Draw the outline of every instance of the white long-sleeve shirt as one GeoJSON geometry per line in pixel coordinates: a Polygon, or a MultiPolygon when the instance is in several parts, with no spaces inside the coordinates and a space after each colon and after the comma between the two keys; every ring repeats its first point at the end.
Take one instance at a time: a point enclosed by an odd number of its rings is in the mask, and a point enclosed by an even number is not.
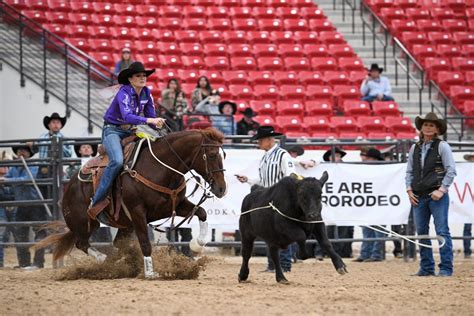
{"type": "Polygon", "coordinates": [[[251,179],[249,176],[248,183],[251,185],[257,184],[265,187],[269,187],[277,183],[281,179],[286,176],[292,175],[290,174],[295,172],[295,165],[294,161],[286,150],[283,149],[276,144],[272,148],[265,153],[260,162],[259,169],[259,179],[251,179]]]}
{"type": "Polygon", "coordinates": [[[391,96],[392,94],[392,90],[388,78],[383,76],[381,76],[376,80],[364,80],[361,86],[361,92],[362,96],[376,96],[380,94],[382,94],[386,96],[391,96]]]}

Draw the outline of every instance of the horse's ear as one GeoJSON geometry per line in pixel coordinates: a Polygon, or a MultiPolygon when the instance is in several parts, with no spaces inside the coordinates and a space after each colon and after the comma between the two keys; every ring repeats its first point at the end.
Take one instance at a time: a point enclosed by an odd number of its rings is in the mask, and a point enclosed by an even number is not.
{"type": "Polygon", "coordinates": [[[322,186],[326,183],[328,179],[328,175],[327,171],[324,171],[322,177],[318,180],[321,182],[321,186],[322,186]]]}
{"type": "Polygon", "coordinates": [[[304,178],[304,177],[295,173],[291,173],[290,177],[291,177],[296,180],[303,180],[304,178]]]}

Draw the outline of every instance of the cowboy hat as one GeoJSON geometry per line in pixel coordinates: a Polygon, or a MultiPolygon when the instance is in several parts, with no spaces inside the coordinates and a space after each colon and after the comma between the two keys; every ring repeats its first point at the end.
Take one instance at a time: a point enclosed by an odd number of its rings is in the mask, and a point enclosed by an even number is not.
{"type": "Polygon", "coordinates": [[[260,126],[257,130],[257,134],[255,134],[252,138],[252,140],[257,140],[263,138],[270,137],[274,137],[283,135],[284,134],[275,132],[273,127],[271,126],[260,126]]]}
{"type": "Polygon", "coordinates": [[[62,117],[56,112],[55,112],[50,115],[52,116],[45,116],[43,119],[43,124],[46,129],[49,130],[49,128],[48,126],[51,120],[56,119],[61,121],[62,127],[61,127],[62,129],[65,125],[67,121],[67,119],[66,117],[62,117]]]}
{"type": "Polygon", "coordinates": [[[237,107],[236,103],[229,101],[222,101],[224,102],[220,102],[218,106],[219,108],[220,113],[223,114],[223,109],[225,105],[229,104],[232,108],[232,114],[233,116],[236,112],[237,111],[237,107]]]}
{"type": "Polygon", "coordinates": [[[249,117],[253,117],[257,116],[257,113],[255,112],[250,108],[246,108],[244,111],[240,111],[244,116],[249,117]]]}
{"type": "Polygon", "coordinates": [[[145,71],[144,65],[140,62],[133,62],[128,68],[121,71],[118,76],[118,80],[119,84],[123,84],[125,85],[130,83],[128,79],[129,78],[138,73],[145,73],[147,77],[154,73],[156,69],[146,70],[145,71]]]}
{"type": "Polygon", "coordinates": [[[378,149],[374,148],[371,148],[364,154],[361,153],[361,155],[371,158],[373,158],[379,161],[383,161],[384,159],[383,155],[382,154],[378,149]]]}
{"type": "Polygon", "coordinates": [[[292,152],[296,153],[297,156],[300,156],[304,154],[304,148],[302,146],[298,145],[291,145],[293,146],[286,147],[287,152],[292,152]]]}
{"type": "Polygon", "coordinates": [[[384,70],[384,68],[381,68],[377,65],[379,64],[374,63],[373,65],[372,63],[370,69],[368,69],[369,72],[374,71],[374,70],[380,72],[378,73],[382,73],[384,70]]]}
{"type": "Polygon", "coordinates": [[[442,135],[446,133],[447,127],[446,122],[443,120],[438,118],[438,117],[435,113],[431,112],[430,112],[426,114],[425,118],[421,118],[420,116],[417,116],[415,120],[415,125],[417,129],[421,131],[422,126],[424,122],[428,121],[433,123],[438,127],[439,131],[439,135],[442,135]]]}
{"type": "Polygon", "coordinates": [[[77,157],[80,158],[82,157],[80,153],[79,152],[82,145],[90,145],[92,147],[92,151],[93,151],[91,156],[93,157],[96,156],[97,152],[98,145],[96,144],[76,144],[78,145],[74,145],[74,150],[76,154],[77,157]]]}
{"type": "MultiPolygon", "coordinates": [[[[327,162],[331,161],[332,150],[330,149],[326,151],[323,156],[323,160],[327,162]]],[[[338,147],[335,147],[334,149],[335,153],[339,153],[342,159],[347,153],[345,151],[338,147]]]]}
{"type": "Polygon", "coordinates": [[[31,147],[25,144],[21,144],[23,145],[12,146],[12,151],[14,152],[17,157],[18,155],[17,151],[21,149],[25,149],[30,152],[30,157],[31,157],[35,154],[32,150],[31,147]]]}

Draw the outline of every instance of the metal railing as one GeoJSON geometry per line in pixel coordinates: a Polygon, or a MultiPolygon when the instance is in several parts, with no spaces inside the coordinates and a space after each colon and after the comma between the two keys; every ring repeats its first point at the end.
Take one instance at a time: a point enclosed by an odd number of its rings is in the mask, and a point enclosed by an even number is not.
{"type": "Polygon", "coordinates": [[[92,120],[93,112],[93,90],[113,84],[115,77],[109,69],[80,50],[69,44],[60,37],[52,33],[4,2],[0,0],[0,61],[8,65],[20,73],[20,86],[25,87],[25,79],[29,79],[44,90],[44,103],[49,102],[49,96],[52,95],[63,102],[66,107],[66,114],[69,118],[72,111],[87,119],[89,132],[92,132],[93,125],[100,127],[100,122],[92,120]]]}

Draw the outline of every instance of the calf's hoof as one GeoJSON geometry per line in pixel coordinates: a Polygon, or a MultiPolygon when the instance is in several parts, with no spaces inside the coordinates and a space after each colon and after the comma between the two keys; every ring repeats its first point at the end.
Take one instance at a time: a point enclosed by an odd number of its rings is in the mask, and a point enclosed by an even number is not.
{"type": "Polygon", "coordinates": [[[345,265],[339,268],[337,268],[337,272],[342,275],[347,274],[348,272],[347,268],[345,265]]]}
{"type": "Polygon", "coordinates": [[[249,275],[245,276],[241,276],[239,273],[238,278],[238,282],[241,283],[247,282],[248,276],[249,275]]]}

